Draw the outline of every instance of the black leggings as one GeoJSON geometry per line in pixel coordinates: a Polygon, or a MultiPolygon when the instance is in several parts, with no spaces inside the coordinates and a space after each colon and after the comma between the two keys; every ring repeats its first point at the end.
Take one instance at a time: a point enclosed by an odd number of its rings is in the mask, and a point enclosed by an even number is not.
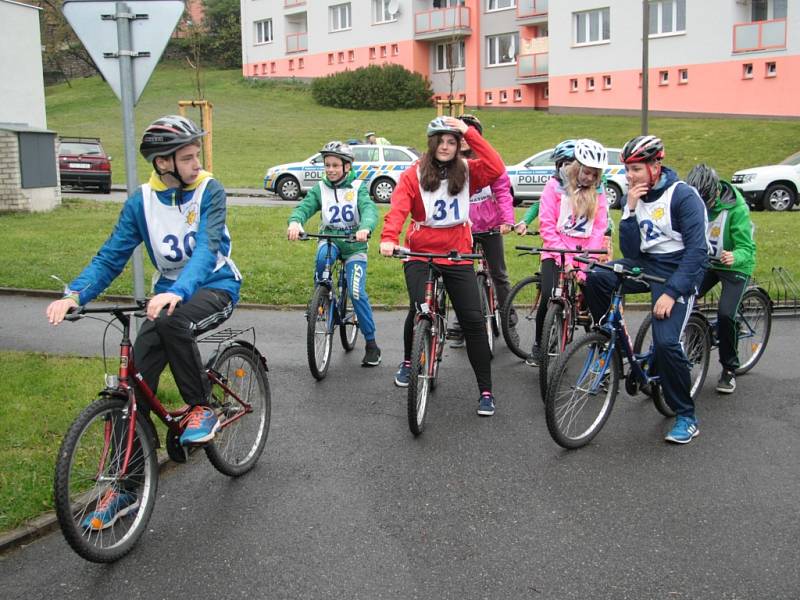
{"type": "Polygon", "coordinates": [[[699,296],[704,295],[715,286],[718,282],[722,283],[718,306],[718,323],[719,357],[721,365],[725,370],[734,371],[740,366],[737,348],[737,327],[736,318],[741,300],[749,280],[748,276],[740,272],[709,269],[706,273],[699,292],[699,296]]]}
{"type": "MultiPolygon", "coordinates": [[[[491,357],[485,325],[483,318],[475,273],[472,265],[456,265],[448,266],[436,265],[436,269],[442,274],[448,296],[465,336],[468,358],[475,374],[480,392],[491,391],[491,357]]],[[[404,327],[404,360],[410,360],[413,334],[416,312],[416,307],[424,301],[428,267],[426,262],[412,260],[405,263],[404,269],[410,304],[404,327]]]]}
{"type": "Polygon", "coordinates": [[[540,269],[541,287],[541,291],[540,302],[537,310],[536,319],[535,344],[539,345],[541,341],[544,322],[548,308],[549,302],[558,277],[558,270],[555,260],[549,258],[541,261],[540,269]]]}

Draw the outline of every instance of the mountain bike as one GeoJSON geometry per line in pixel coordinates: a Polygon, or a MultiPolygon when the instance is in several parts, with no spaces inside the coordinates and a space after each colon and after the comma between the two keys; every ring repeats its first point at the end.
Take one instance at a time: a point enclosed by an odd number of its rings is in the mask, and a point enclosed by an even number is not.
{"type": "MultiPolygon", "coordinates": [[[[505,303],[501,309],[501,324],[503,336],[507,346],[516,356],[523,359],[527,358],[535,342],[536,324],[536,316],[541,298],[540,283],[540,275],[537,271],[534,275],[525,277],[513,286],[505,303]],[[509,324],[512,310],[516,310],[517,318],[515,329],[516,335],[512,334],[509,324]]],[[[516,249],[521,251],[520,256],[527,254],[538,255],[538,248],[527,246],[515,246],[516,249]]],[[[526,235],[538,235],[538,232],[527,232],[526,235]]]]}
{"type": "Polygon", "coordinates": [[[494,356],[494,338],[500,336],[501,326],[501,311],[496,301],[497,296],[489,265],[483,247],[480,241],[482,237],[501,235],[500,231],[496,229],[491,231],[474,234],[473,253],[480,255],[476,269],[476,274],[480,296],[482,313],[485,321],[490,354],[494,356]]]}
{"type": "MultiPolygon", "coordinates": [[[[160,441],[151,420],[140,409],[135,390],[146,399],[146,404],[167,428],[166,451],[175,462],[186,462],[188,449],[179,441],[190,406],[167,411],[137,370],[130,337],[131,315],[143,318],[145,303],[132,306],[80,307],[67,314],[66,320],[74,321],[100,314],[110,315],[104,336],[104,363],[106,363],[105,338],[111,325],[122,332],[117,375],[106,373],[105,384],[97,399],[83,409],[68,430],[57,455],[54,485],[56,515],[65,538],[74,551],[86,560],[103,563],[116,561],[128,553],[146,530],[156,499],[159,471],[156,449],[160,441]],[[96,514],[113,501],[117,510],[114,519],[105,524],[96,514]]],[[[270,425],[271,399],[266,360],[256,347],[254,328],[219,330],[197,340],[217,346],[207,363],[205,373],[211,384],[209,406],[216,413],[221,426],[212,441],[191,448],[202,447],[212,465],[223,474],[234,477],[242,475],[253,468],[264,450],[270,425]]]]}
{"type": "Polygon", "coordinates": [[[475,260],[480,259],[481,254],[460,254],[455,250],[445,254],[413,252],[406,248],[396,248],[393,254],[394,258],[423,257],[428,266],[424,300],[417,308],[412,338],[411,371],[407,396],[407,413],[409,427],[414,436],[418,436],[424,431],[429,394],[436,389],[447,330],[447,296],[442,275],[437,271],[433,261],[438,258],[454,261],[475,260]]]}
{"type": "MultiPolygon", "coordinates": [[[[554,441],[564,448],[573,449],[586,445],[599,433],[610,415],[618,392],[620,380],[624,378],[626,391],[633,396],[641,390],[652,398],[657,409],[666,416],[665,409],[672,412],[663,397],[658,374],[654,370],[654,349],[652,345],[642,354],[635,353],[624,319],[622,306],[624,281],[629,279],[644,283],[665,283],[665,279],[646,274],[637,268],[629,270],[621,264],[606,265],[576,256],[576,261],[616,273],[617,280],[608,311],[591,333],[573,343],[557,360],[546,398],[545,413],[548,430],[554,441]],[[628,367],[628,372],[624,372],[623,360],[628,367]]],[[[692,327],[691,337],[708,340],[705,323],[691,315],[686,328],[692,327]]],[[[705,353],[701,357],[707,370],[710,350],[705,345],[705,353]]]]}
{"type": "Polygon", "coordinates": [[[302,233],[298,239],[304,241],[317,238],[326,241],[326,259],[321,278],[317,281],[308,306],[307,319],[307,355],[309,368],[315,379],[321,380],[326,376],[330,363],[334,330],[339,326],[340,340],[345,353],[354,350],[359,330],[357,316],[348,303],[348,283],[344,266],[344,261],[341,257],[334,259],[332,253],[333,239],[341,239],[353,243],[356,237],[352,234],[320,234],[302,233]]]}

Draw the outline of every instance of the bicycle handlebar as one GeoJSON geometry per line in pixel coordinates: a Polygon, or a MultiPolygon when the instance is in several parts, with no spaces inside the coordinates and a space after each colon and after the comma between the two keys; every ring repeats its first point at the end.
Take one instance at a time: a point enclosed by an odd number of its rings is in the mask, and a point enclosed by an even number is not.
{"type": "Polygon", "coordinates": [[[145,317],[146,313],[143,309],[146,307],[147,301],[140,301],[135,305],[131,305],[125,306],[115,305],[108,307],[93,307],[81,306],[70,308],[64,318],[65,320],[74,322],[81,319],[88,314],[101,314],[132,313],[138,317],[145,317]]]}
{"type": "Polygon", "coordinates": [[[647,274],[637,268],[633,269],[627,269],[620,263],[609,265],[603,263],[599,263],[593,260],[580,256],[575,258],[576,262],[587,264],[592,268],[598,267],[613,272],[622,277],[635,279],[639,279],[656,283],[664,284],[667,280],[664,278],[647,274]]]}
{"type": "Polygon", "coordinates": [[[536,247],[528,246],[515,246],[515,249],[534,254],[545,252],[549,252],[561,254],[574,254],[578,255],[601,254],[606,254],[609,252],[605,249],[583,249],[579,246],[577,249],[561,248],[536,247]]]}
{"type": "Polygon", "coordinates": [[[478,260],[482,258],[482,254],[461,254],[456,250],[452,250],[447,254],[434,253],[414,252],[407,248],[401,247],[396,247],[393,252],[392,257],[398,258],[415,257],[425,258],[431,260],[438,258],[447,259],[452,261],[469,260],[478,260]]]}
{"type": "MultiPolygon", "coordinates": [[[[316,234],[303,232],[299,235],[298,240],[303,241],[307,241],[313,238],[330,240],[328,239],[342,239],[348,242],[356,242],[355,233],[341,234],[322,234],[324,233],[316,234]]],[[[367,237],[371,238],[371,232],[367,237]]]]}

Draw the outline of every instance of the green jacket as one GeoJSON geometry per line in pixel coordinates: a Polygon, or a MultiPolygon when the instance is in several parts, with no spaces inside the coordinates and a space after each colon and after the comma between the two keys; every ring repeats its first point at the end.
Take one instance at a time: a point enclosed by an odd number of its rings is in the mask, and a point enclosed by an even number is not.
{"type": "MultiPolygon", "coordinates": [[[[320,186],[325,185],[329,188],[337,190],[352,189],[355,172],[351,169],[343,182],[336,186],[332,185],[326,177],[311,189],[297,207],[293,210],[288,219],[288,223],[297,222],[302,225],[322,208],[320,186]]],[[[367,229],[372,233],[378,221],[378,212],[374,202],[369,195],[368,188],[365,182],[359,187],[357,201],[359,221],[353,232],[362,229],[367,229]]],[[[357,253],[367,253],[368,242],[346,242],[342,240],[333,240],[341,253],[342,258],[346,259],[357,253]]],[[[341,230],[330,228],[324,228],[320,225],[320,233],[341,233],[341,230]]]]}
{"type": "Polygon", "coordinates": [[[754,269],[755,263],[756,248],[752,233],[752,223],[750,219],[749,209],[740,192],[728,182],[720,181],[722,190],[713,208],[708,210],[709,228],[709,238],[710,242],[716,235],[714,225],[723,211],[727,211],[724,220],[724,227],[722,231],[722,237],[723,249],[732,252],[734,256],[734,263],[730,266],[714,263],[712,268],[719,270],[739,272],[751,276],[754,269]]]}

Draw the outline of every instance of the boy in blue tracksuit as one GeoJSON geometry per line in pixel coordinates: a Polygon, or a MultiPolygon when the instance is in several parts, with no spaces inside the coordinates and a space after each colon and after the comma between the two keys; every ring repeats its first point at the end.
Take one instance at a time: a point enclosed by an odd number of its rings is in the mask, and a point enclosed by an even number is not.
{"type": "MultiPolygon", "coordinates": [[[[707,218],[703,201],[692,187],[679,180],[675,172],[661,164],[664,154],[664,145],[656,136],[639,136],[626,143],[621,154],[625,164],[629,185],[627,200],[620,224],[620,244],[624,259],[617,261],[628,268],[639,267],[649,274],[665,278],[666,284],[650,284],[653,301],[653,334],[656,367],[665,399],[677,414],[675,424],[665,438],[669,442],[686,444],[699,434],[693,401],[690,394],[690,365],[680,342],[681,335],[691,312],[695,295],[705,272],[708,251],[706,238],[707,218]]],[[[607,271],[593,271],[587,279],[585,296],[596,323],[609,307],[610,296],[616,282],[616,275],[607,271]]],[[[627,281],[625,291],[634,293],[648,291],[643,283],[627,281]]]]}

